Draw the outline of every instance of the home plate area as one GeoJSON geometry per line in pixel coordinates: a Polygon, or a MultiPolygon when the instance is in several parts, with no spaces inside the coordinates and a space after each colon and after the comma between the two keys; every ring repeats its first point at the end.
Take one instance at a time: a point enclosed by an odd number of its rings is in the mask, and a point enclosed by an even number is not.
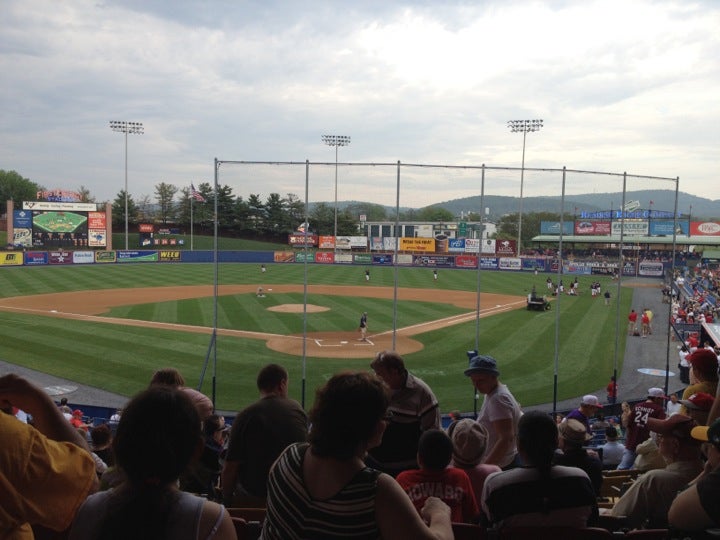
{"type": "Polygon", "coordinates": [[[337,347],[358,346],[362,347],[375,346],[375,344],[370,337],[365,339],[366,340],[358,339],[351,342],[345,339],[319,339],[317,338],[313,340],[317,346],[321,348],[328,347],[337,347]]]}

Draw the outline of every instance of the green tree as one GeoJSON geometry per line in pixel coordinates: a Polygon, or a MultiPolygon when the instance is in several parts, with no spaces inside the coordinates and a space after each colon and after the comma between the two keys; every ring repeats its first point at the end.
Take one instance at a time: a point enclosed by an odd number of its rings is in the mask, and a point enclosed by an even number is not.
{"type": "Polygon", "coordinates": [[[82,185],[78,190],[78,194],[80,197],[79,202],[88,203],[96,203],[95,197],[92,196],[89,189],[82,185]]]}
{"type": "Polygon", "coordinates": [[[266,200],[264,207],[265,213],[263,227],[263,231],[268,234],[275,237],[279,236],[284,232],[288,232],[289,224],[288,215],[286,211],[286,201],[280,197],[279,193],[271,193],[266,200]]]}
{"type": "Polygon", "coordinates": [[[256,232],[260,232],[263,226],[264,210],[264,206],[258,194],[250,194],[247,201],[248,211],[249,228],[256,232]]]}
{"type": "Polygon", "coordinates": [[[365,215],[367,221],[383,221],[387,219],[387,209],[383,206],[378,204],[364,203],[350,203],[345,207],[345,211],[350,213],[355,221],[360,221],[360,215],[365,215]]]}
{"type": "Polygon", "coordinates": [[[174,199],[178,189],[175,185],[163,182],[155,185],[155,199],[158,205],[157,216],[163,225],[174,221],[176,208],[174,199]]]}
{"type": "MultiPolygon", "coordinates": [[[[121,190],[116,196],[112,204],[112,222],[114,230],[124,230],[125,218],[125,190],[121,190]]],[[[127,198],[128,220],[128,224],[136,224],[138,211],[137,207],[131,195],[128,194],[127,198]]]]}
{"type": "Polygon", "coordinates": [[[418,212],[417,221],[444,222],[455,222],[455,215],[450,211],[444,208],[436,206],[431,206],[420,209],[418,212]]]}
{"type": "Polygon", "coordinates": [[[141,196],[138,200],[136,204],[137,212],[136,217],[138,223],[154,223],[155,219],[155,209],[152,203],[149,195],[146,194],[141,196]]]}
{"type": "Polygon", "coordinates": [[[332,235],[334,231],[334,208],[327,204],[322,202],[316,204],[310,214],[310,225],[313,232],[323,235],[332,235]]]}
{"type": "Polygon", "coordinates": [[[13,200],[16,208],[24,201],[35,201],[37,198],[37,192],[43,188],[28,179],[23,177],[15,171],[10,171],[0,170],[0,214],[7,213],[7,200],[13,200]]]}

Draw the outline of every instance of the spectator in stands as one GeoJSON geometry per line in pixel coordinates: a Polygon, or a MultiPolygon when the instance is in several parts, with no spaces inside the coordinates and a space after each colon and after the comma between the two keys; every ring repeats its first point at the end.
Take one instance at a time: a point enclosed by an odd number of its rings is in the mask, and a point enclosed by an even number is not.
{"type": "Polygon", "coordinates": [[[661,453],[657,444],[655,434],[651,433],[650,436],[636,447],[636,457],[632,469],[642,472],[646,472],[650,470],[661,469],[665,468],[667,464],[661,453]]]}
{"type": "Polygon", "coordinates": [[[582,423],[585,427],[588,434],[590,434],[592,430],[590,422],[590,419],[594,418],[598,410],[602,408],[599,399],[593,395],[584,395],[578,408],[574,409],[566,416],[566,420],[573,419],[582,423]]]}
{"type": "Polygon", "coordinates": [[[471,379],[476,390],[485,396],[477,419],[486,429],[488,433],[488,441],[486,454],[483,458],[483,463],[497,465],[503,469],[515,467],[519,465],[517,450],[517,430],[518,422],[522,414],[521,408],[508,388],[499,381],[499,373],[496,360],[490,356],[478,355],[476,351],[469,351],[469,366],[463,373],[471,379]]]}
{"type": "Polygon", "coordinates": [[[678,491],[682,489],[702,471],[703,465],[700,459],[699,442],[692,438],[691,431],[696,424],[690,417],[679,414],[666,419],[649,418],[647,422],[649,428],[656,433],[660,452],[667,462],[667,468],[649,471],[638,477],[612,508],[611,514],[615,516],[626,516],[628,523],[631,527],[668,528],[668,510],[678,491]]]}
{"type": "Polygon", "coordinates": [[[173,368],[164,368],[155,372],[150,382],[150,385],[165,385],[180,389],[187,394],[197,409],[202,422],[214,412],[214,406],[211,400],[199,391],[185,386],[185,379],[177,369],[173,368]]]}
{"type": "Polygon", "coordinates": [[[707,459],[703,472],[683,491],[674,499],[668,513],[668,519],[670,526],[674,529],[690,532],[698,532],[710,528],[720,527],[720,420],[716,420],[711,426],[699,426],[692,429],[691,436],[697,440],[706,442],[705,451],[707,459]]]}
{"type": "Polygon", "coordinates": [[[97,479],[94,463],[88,451],[87,442],[63,416],[60,410],[43,389],[14,374],[0,376],[0,408],[18,407],[33,415],[34,425],[23,423],[5,412],[0,412],[0,497],[0,538],[33,539],[32,528],[41,527],[62,532],[69,527],[82,501],[97,488],[97,479]]]}
{"type": "Polygon", "coordinates": [[[68,404],[68,400],[66,397],[62,397],[60,401],[59,407],[62,413],[68,416],[65,416],[69,421],[72,416],[72,410],[70,406],[68,404]]]}
{"type": "Polygon", "coordinates": [[[84,414],[82,410],[77,409],[72,412],[72,416],[70,420],[70,424],[75,428],[83,431],[86,436],[88,432],[92,425],[83,421],[84,414]]]}
{"type": "Polygon", "coordinates": [[[628,316],[628,335],[634,336],[638,330],[637,325],[638,314],[633,308],[628,316]]]}
{"type": "Polygon", "coordinates": [[[222,506],[186,492],[178,491],[177,484],[180,474],[202,447],[201,422],[196,406],[185,392],[167,385],[154,385],[135,396],[126,407],[118,427],[114,442],[116,460],[127,476],[127,480],[117,488],[92,495],[82,505],[73,524],[70,539],[187,538],[235,539],[235,530],[229,515],[222,506]]]}
{"type": "Polygon", "coordinates": [[[451,518],[452,522],[468,523],[477,522],[479,511],[473,489],[468,476],[463,470],[455,467],[449,467],[453,452],[453,444],[448,435],[442,430],[431,429],[424,432],[420,438],[418,450],[418,463],[420,468],[401,472],[397,477],[397,481],[409,496],[417,510],[421,512],[427,499],[430,494],[436,494],[451,510],[451,518]]]}
{"type": "Polygon", "coordinates": [[[100,424],[92,429],[90,433],[91,439],[91,450],[109,467],[115,465],[114,455],[112,449],[112,432],[110,428],[107,424],[100,424]]]}
{"type": "Polygon", "coordinates": [[[333,376],[317,391],[314,405],[309,414],[312,428],[309,434],[309,443],[295,443],[286,448],[272,467],[268,481],[267,512],[261,536],[262,540],[278,540],[288,538],[336,538],[453,539],[449,507],[436,497],[429,497],[420,515],[400,485],[391,476],[366,466],[363,460],[369,448],[380,444],[387,422],[389,400],[388,389],[379,377],[365,372],[344,372],[333,376]]]}
{"type": "Polygon", "coordinates": [[[464,470],[470,479],[476,499],[479,504],[484,483],[488,475],[501,470],[497,465],[486,464],[480,463],[486,450],[488,436],[487,429],[479,423],[470,419],[459,419],[448,426],[448,434],[453,444],[452,465],[464,470]]]}
{"type": "Polygon", "coordinates": [[[666,397],[662,389],[654,387],[649,389],[646,401],[637,403],[628,411],[623,411],[623,421],[625,422],[626,432],[625,450],[622,461],[618,466],[619,470],[632,468],[636,457],[636,449],[639,444],[648,439],[650,435],[650,431],[647,426],[647,418],[653,418],[662,419],[666,417],[663,404],[666,397]]]}
{"type": "Polygon", "coordinates": [[[441,428],[441,422],[438,402],[433,392],[425,382],[408,372],[401,356],[395,352],[383,351],[378,353],[371,364],[371,368],[392,390],[389,408],[392,415],[385,431],[381,444],[369,450],[368,465],[394,476],[403,470],[417,468],[417,454],[419,438],[424,431],[441,428]]]}
{"type": "Polygon", "coordinates": [[[610,377],[610,381],[606,387],[607,400],[609,404],[614,404],[617,402],[618,388],[616,377],[614,375],[610,377]]]}
{"type": "Polygon", "coordinates": [[[536,527],[551,526],[561,526],[582,528],[594,523],[597,513],[595,491],[586,473],[579,468],[553,465],[552,461],[558,445],[558,428],[551,417],[539,411],[529,411],[520,418],[518,428],[518,447],[524,467],[492,474],[486,480],[481,501],[481,506],[487,523],[499,527],[528,526],[536,527]]]}
{"type": "Polygon", "coordinates": [[[666,406],[666,414],[668,417],[674,414],[682,412],[682,406],[683,406],[680,402],[676,393],[672,393],[669,397],[666,406]]]}
{"type": "Polygon", "coordinates": [[[298,402],[288,397],[289,377],[287,370],[278,364],[268,364],[259,371],[257,378],[257,386],[260,393],[260,399],[240,412],[234,420],[231,431],[226,458],[222,473],[222,488],[224,501],[227,505],[246,507],[257,506],[264,507],[267,487],[267,479],[271,466],[286,447],[295,442],[304,442],[307,438],[307,415],[298,402]]]}
{"type": "Polygon", "coordinates": [[[575,467],[577,467],[585,471],[592,482],[596,495],[599,496],[602,483],[602,464],[596,455],[591,455],[583,446],[592,439],[592,435],[587,431],[582,423],[574,419],[567,419],[558,426],[559,434],[559,448],[560,452],[555,454],[553,464],[575,467]]]}
{"type": "MultiPolygon", "coordinates": [[[[714,396],[716,394],[718,383],[718,362],[717,357],[711,349],[698,349],[686,358],[690,366],[690,385],[683,392],[682,399],[687,400],[690,395],[698,393],[708,393],[714,396]]],[[[688,413],[683,408],[683,415],[688,413]]]]}
{"type": "Polygon", "coordinates": [[[687,356],[691,355],[689,348],[687,344],[680,345],[679,356],[679,361],[678,365],[679,373],[679,377],[682,383],[686,384],[690,384],[689,373],[689,364],[687,360],[687,356]]]}
{"type": "Polygon", "coordinates": [[[604,470],[608,470],[615,469],[621,461],[624,450],[624,446],[618,441],[618,433],[616,427],[612,426],[608,426],[605,430],[606,443],[601,446],[602,450],[602,464],[604,470]]]}
{"type": "Polygon", "coordinates": [[[713,404],[715,397],[707,393],[696,393],[689,396],[687,400],[680,400],[680,402],[687,412],[687,415],[694,419],[698,425],[702,426],[707,425],[708,415],[713,404]]]}
{"type": "Polygon", "coordinates": [[[225,423],[225,419],[222,415],[212,414],[203,424],[204,446],[199,459],[193,461],[182,474],[180,480],[180,490],[202,495],[210,500],[221,501],[221,493],[217,491],[225,449],[225,445],[227,441],[228,428],[225,423]]]}

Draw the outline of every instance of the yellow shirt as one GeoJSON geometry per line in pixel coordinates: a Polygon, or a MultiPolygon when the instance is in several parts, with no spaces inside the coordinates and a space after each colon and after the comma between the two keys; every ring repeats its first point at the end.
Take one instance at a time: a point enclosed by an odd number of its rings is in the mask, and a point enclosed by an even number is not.
{"type": "Polygon", "coordinates": [[[96,480],[95,464],[89,453],[73,443],[50,440],[34,428],[5,413],[0,413],[0,498],[0,538],[16,540],[33,539],[33,534],[29,524],[36,524],[61,532],[69,527],[79,507],[88,496],[96,480]]]}

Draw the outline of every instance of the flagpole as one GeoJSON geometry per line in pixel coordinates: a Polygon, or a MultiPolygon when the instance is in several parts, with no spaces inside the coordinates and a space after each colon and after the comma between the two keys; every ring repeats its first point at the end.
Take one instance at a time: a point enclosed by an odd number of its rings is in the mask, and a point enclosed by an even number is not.
{"type": "Polygon", "coordinates": [[[191,236],[190,240],[191,240],[190,246],[192,252],[193,250],[193,219],[193,209],[194,203],[193,199],[194,199],[193,195],[191,193],[190,202],[191,200],[190,217],[190,230],[191,236]]]}

